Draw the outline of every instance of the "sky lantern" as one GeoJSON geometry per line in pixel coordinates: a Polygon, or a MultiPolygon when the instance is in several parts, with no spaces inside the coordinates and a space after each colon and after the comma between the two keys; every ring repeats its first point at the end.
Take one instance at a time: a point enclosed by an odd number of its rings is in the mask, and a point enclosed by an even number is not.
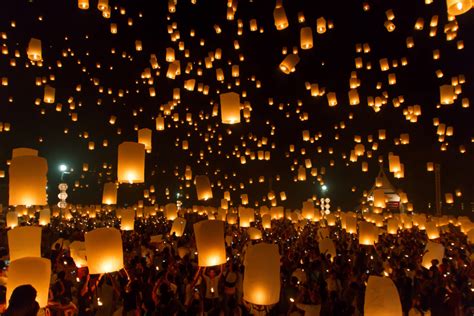
{"type": "Polygon", "coordinates": [[[166,203],[164,210],[164,214],[167,220],[169,220],[174,221],[178,216],[178,209],[176,204],[174,203],[168,203],[167,205],[166,203]]]}
{"type": "Polygon", "coordinates": [[[312,200],[308,200],[303,202],[302,210],[301,211],[303,218],[310,220],[313,219],[315,211],[314,204],[312,200]]]}
{"type": "Polygon", "coordinates": [[[46,193],[47,179],[47,170],[48,172],[47,162],[45,158],[34,156],[21,156],[12,159],[9,168],[9,205],[46,205],[47,203],[46,193]]]}
{"type": "Polygon", "coordinates": [[[198,200],[204,200],[212,199],[213,197],[211,185],[208,176],[202,175],[197,175],[194,180],[196,189],[197,195],[198,200]]]}
{"type": "Polygon", "coordinates": [[[472,0],[446,0],[448,14],[451,15],[455,16],[460,15],[468,11],[472,8],[473,5],[472,0]]]}
{"type": "Polygon", "coordinates": [[[326,31],[326,19],[323,17],[321,17],[317,19],[316,24],[316,29],[318,34],[324,34],[326,31]]]}
{"type": "Polygon", "coordinates": [[[247,230],[247,234],[248,234],[250,239],[253,240],[258,240],[262,239],[262,232],[257,228],[253,227],[249,227],[247,230]]]}
{"type": "Polygon", "coordinates": [[[346,232],[350,233],[351,234],[357,234],[357,218],[352,216],[347,216],[346,219],[346,232]]]}
{"type": "Polygon", "coordinates": [[[376,237],[377,237],[378,240],[378,235],[376,236],[376,231],[377,229],[374,224],[367,222],[364,221],[359,223],[359,244],[362,245],[373,245],[376,241],[376,237]]]}
{"type": "Polygon", "coordinates": [[[240,123],[240,95],[234,92],[229,92],[220,94],[221,115],[221,119],[223,124],[233,124],[240,123]]]}
{"type": "Polygon", "coordinates": [[[214,266],[226,263],[226,258],[224,236],[224,222],[213,220],[205,220],[193,224],[198,254],[198,265],[201,267],[205,267],[214,266]]]}
{"type": "Polygon", "coordinates": [[[78,0],[78,8],[82,10],[86,10],[89,9],[89,0],[78,0]]]}
{"type": "Polygon", "coordinates": [[[280,31],[286,29],[289,25],[285,10],[283,6],[278,6],[277,8],[276,6],[273,12],[274,22],[276,29],[280,31]]]}
{"type": "Polygon", "coordinates": [[[177,216],[173,222],[170,232],[170,235],[176,234],[176,237],[181,237],[184,233],[186,225],[186,221],[184,218],[178,217],[177,216]]]}
{"type": "Polygon", "coordinates": [[[103,193],[102,200],[102,204],[109,205],[113,205],[117,204],[117,189],[118,191],[117,185],[113,182],[106,182],[108,183],[104,183],[103,193]]]}
{"type": "Polygon", "coordinates": [[[41,40],[35,38],[31,38],[29,42],[27,51],[27,55],[30,60],[34,62],[42,61],[42,47],[41,40]]]}
{"type": "Polygon", "coordinates": [[[21,156],[38,156],[38,150],[33,149],[29,148],[14,148],[12,151],[12,158],[18,157],[21,156]]]}
{"type": "Polygon", "coordinates": [[[9,255],[11,261],[26,257],[41,257],[41,238],[42,228],[40,227],[26,226],[24,227],[17,227],[8,231],[8,235],[9,255]]]}
{"type": "Polygon", "coordinates": [[[79,241],[73,241],[69,246],[70,253],[71,257],[74,261],[75,264],[77,268],[85,267],[87,266],[85,242],[79,241]]]}
{"type": "Polygon", "coordinates": [[[385,199],[385,194],[384,189],[380,188],[378,188],[373,191],[373,195],[374,207],[383,208],[387,207],[386,206],[385,199]]]}
{"type": "Polygon", "coordinates": [[[121,220],[120,229],[123,231],[132,231],[134,230],[135,222],[135,210],[133,209],[123,209],[121,213],[121,220]]]}
{"type": "Polygon", "coordinates": [[[98,5],[97,7],[99,11],[106,11],[109,5],[108,4],[108,0],[98,0],[98,5]]]}
{"type": "Polygon", "coordinates": [[[375,276],[369,276],[365,293],[364,315],[369,316],[389,316],[402,315],[402,308],[399,294],[396,286],[390,278],[375,276]]]}
{"type": "Polygon", "coordinates": [[[40,209],[39,223],[41,226],[45,226],[50,224],[51,217],[51,213],[50,209],[42,209],[41,211],[40,209]]]}
{"type": "Polygon", "coordinates": [[[437,226],[436,222],[432,221],[428,222],[427,222],[425,227],[426,229],[426,233],[428,237],[428,239],[436,239],[440,237],[439,230],[439,229],[437,226]]]}
{"type": "Polygon", "coordinates": [[[423,256],[422,262],[422,266],[427,269],[429,269],[432,265],[431,261],[437,259],[439,263],[441,263],[444,256],[444,254],[445,250],[443,245],[430,241],[428,241],[425,248],[425,252],[423,256]]]}
{"type": "Polygon", "coordinates": [[[264,214],[262,217],[262,227],[265,229],[271,229],[271,215],[269,214],[264,214]]]}
{"type": "Polygon", "coordinates": [[[85,241],[87,260],[90,274],[98,274],[115,272],[120,270],[124,267],[123,260],[122,238],[121,237],[120,231],[114,228],[98,228],[85,234],[85,241]]]}
{"type": "Polygon", "coordinates": [[[311,27],[302,27],[300,31],[300,45],[302,49],[311,49],[313,46],[313,36],[311,27]]]}
{"type": "Polygon", "coordinates": [[[37,292],[36,300],[38,303],[40,308],[45,308],[48,304],[48,299],[50,286],[51,272],[51,261],[48,259],[37,257],[26,257],[21,259],[15,260],[10,263],[8,273],[8,280],[6,298],[6,302],[8,303],[15,288],[21,285],[29,284],[34,287],[37,292]]]}
{"type": "Polygon", "coordinates": [[[440,103],[444,105],[449,105],[454,103],[454,96],[455,98],[454,87],[451,85],[444,85],[440,86],[440,103]]]}
{"type": "Polygon", "coordinates": [[[279,67],[282,72],[286,74],[289,74],[296,71],[296,65],[299,63],[300,59],[298,55],[296,54],[288,54],[280,64],[279,67]]]}
{"type": "Polygon", "coordinates": [[[43,101],[48,104],[51,104],[55,102],[55,88],[52,87],[48,85],[45,85],[44,90],[44,96],[43,101]]]}
{"type": "Polygon", "coordinates": [[[12,229],[18,226],[18,213],[14,211],[13,211],[6,213],[6,227],[12,229]]]}
{"type": "Polygon", "coordinates": [[[152,133],[151,129],[145,128],[138,130],[138,143],[145,145],[145,148],[146,152],[150,153],[152,149],[152,133]]]}
{"type": "Polygon", "coordinates": [[[139,143],[131,142],[124,142],[119,145],[118,150],[118,157],[117,178],[120,183],[144,183],[145,165],[145,145],[139,143]]]}
{"type": "Polygon", "coordinates": [[[249,247],[246,252],[244,261],[245,269],[243,285],[243,299],[251,304],[262,305],[272,305],[278,303],[280,296],[280,257],[277,244],[260,243],[249,247]]]}

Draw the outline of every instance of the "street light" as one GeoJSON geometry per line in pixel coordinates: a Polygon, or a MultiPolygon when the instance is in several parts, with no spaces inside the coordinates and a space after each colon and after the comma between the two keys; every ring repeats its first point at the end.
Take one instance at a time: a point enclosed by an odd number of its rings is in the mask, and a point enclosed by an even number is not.
{"type": "Polygon", "coordinates": [[[328,188],[326,185],[322,185],[321,188],[322,191],[325,192],[329,189],[328,188]]]}
{"type": "Polygon", "coordinates": [[[67,165],[63,164],[62,164],[60,165],[59,166],[59,170],[64,173],[65,172],[66,172],[68,168],[67,165]]]}

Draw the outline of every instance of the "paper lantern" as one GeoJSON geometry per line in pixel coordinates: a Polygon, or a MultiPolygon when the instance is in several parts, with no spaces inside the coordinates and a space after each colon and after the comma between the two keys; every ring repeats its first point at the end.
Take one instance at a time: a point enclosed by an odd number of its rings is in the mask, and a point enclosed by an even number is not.
{"type": "Polygon", "coordinates": [[[197,196],[198,200],[205,200],[212,199],[213,196],[209,178],[207,176],[203,175],[197,175],[195,178],[195,185],[197,193],[197,196]]]}
{"type": "Polygon", "coordinates": [[[454,202],[453,194],[451,193],[445,193],[445,200],[447,204],[453,204],[454,202]]]}
{"type": "Polygon", "coordinates": [[[298,55],[296,54],[289,54],[289,55],[285,57],[285,59],[280,63],[279,67],[282,72],[286,74],[290,74],[290,73],[295,71],[296,70],[295,66],[299,63],[300,59],[298,55]]]}
{"type": "Polygon", "coordinates": [[[227,222],[229,225],[233,225],[237,224],[238,216],[235,214],[227,214],[227,222]]]}
{"type": "Polygon", "coordinates": [[[359,244],[362,245],[373,245],[376,241],[376,236],[379,237],[376,233],[377,229],[376,228],[372,223],[364,222],[360,222],[359,225],[359,244]]]}
{"type": "Polygon", "coordinates": [[[46,159],[41,157],[33,156],[20,156],[12,159],[9,168],[9,205],[46,205],[47,203],[46,195],[47,177],[46,177],[48,169],[46,159]]]}
{"type": "Polygon", "coordinates": [[[262,239],[262,232],[258,229],[254,227],[249,227],[247,231],[247,235],[248,234],[250,239],[253,240],[258,240],[262,239]]]}
{"type": "Polygon", "coordinates": [[[163,131],[165,128],[164,118],[162,116],[158,116],[155,121],[156,123],[156,130],[159,131],[163,131]]]}
{"type": "Polygon", "coordinates": [[[16,157],[23,156],[38,156],[38,150],[33,149],[29,148],[14,148],[12,151],[12,159],[16,157]]]}
{"type": "Polygon", "coordinates": [[[427,222],[425,226],[426,230],[426,233],[429,239],[436,239],[440,237],[439,230],[436,224],[436,222],[432,221],[428,222],[427,222]]]}
{"type": "Polygon", "coordinates": [[[223,124],[233,124],[240,123],[240,95],[234,92],[224,93],[220,94],[221,115],[221,119],[223,124]]]}
{"type": "Polygon", "coordinates": [[[55,102],[55,88],[52,87],[48,85],[45,85],[44,90],[44,94],[43,101],[48,104],[51,104],[55,102]]]}
{"type": "Polygon", "coordinates": [[[385,194],[384,189],[380,188],[373,190],[373,195],[374,207],[383,208],[387,207],[386,206],[385,199],[385,194]]]}
{"type": "Polygon", "coordinates": [[[18,213],[16,212],[8,212],[6,215],[6,227],[13,229],[14,228],[18,226],[18,213]]]}
{"type": "Polygon", "coordinates": [[[326,219],[328,226],[335,226],[336,224],[336,216],[333,214],[328,214],[327,216],[326,214],[326,219]]]}
{"type": "Polygon", "coordinates": [[[124,266],[123,261],[123,256],[122,241],[120,231],[114,228],[99,228],[85,233],[85,241],[87,260],[90,274],[96,274],[109,273],[121,270],[124,266]]]}
{"type": "Polygon", "coordinates": [[[356,217],[348,216],[346,218],[346,228],[345,228],[347,233],[353,234],[357,234],[357,219],[356,217]]]}
{"type": "Polygon", "coordinates": [[[333,241],[329,238],[323,238],[319,243],[319,250],[321,254],[326,253],[331,255],[331,260],[333,260],[336,256],[336,249],[333,241]]]}
{"type": "Polygon", "coordinates": [[[289,25],[285,10],[283,6],[278,6],[280,7],[275,7],[274,12],[273,10],[274,23],[277,30],[281,30],[286,29],[289,25]]]}
{"type": "Polygon", "coordinates": [[[175,237],[181,237],[184,233],[186,225],[186,220],[183,218],[179,217],[174,220],[170,231],[170,235],[172,235],[173,233],[177,236],[175,237]]]}
{"type": "Polygon", "coordinates": [[[39,223],[41,226],[45,226],[49,224],[50,224],[51,213],[49,209],[42,209],[40,212],[39,219],[39,223]]]}
{"type": "Polygon", "coordinates": [[[311,27],[302,27],[300,31],[300,45],[302,49],[311,49],[313,46],[313,36],[311,27]]]}
{"type": "Polygon", "coordinates": [[[246,252],[244,261],[245,269],[243,283],[243,299],[251,304],[262,305],[272,305],[278,303],[280,296],[280,257],[277,245],[273,244],[261,243],[249,247],[246,252]]]}
{"type": "Polygon", "coordinates": [[[284,208],[281,206],[274,206],[276,207],[271,207],[270,212],[272,219],[282,219],[284,216],[284,208]]]}
{"type": "Polygon", "coordinates": [[[387,232],[390,234],[397,234],[399,226],[399,222],[396,218],[392,218],[387,220],[387,232]]]}
{"type": "Polygon", "coordinates": [[[196,246],[198,253],[198,266],[203,267],[214,266],[226,263],[226,257],[224,237],[224,222],[213,220],[205,220],[196,223],[193,225],[195,236],[196,246]]]}
{"type": "Polygon", "coordinates": [[[112,182],[108,182],[104,184],[102,202],[102,204],[109,205],[113,205],[117,204],[117,185],[112,182]]]}
{"type": "Polygon", "coordinates": [[[254,210],[250,208],[239,207],[239,221],[240,227],[250,227],[250,223],[254,221],[254,210]]]}
{"type": "Polygon", "coordinates": [[[79,241],[74,241],[69,245],[70,255],[74,262],[77,268],[86,267],[87,265],[86,253],[86,249],[85,242],[79,241]]]}
{"type": "Polygon", "coordinates": [[[124,142],[119,145],[118,150],[118,156],[117,177],[119,182],[122,183],[126,182],[129,183],[144,183],[145,165],[145,145],[139,143],[131,142],[124,142]]]}
{"type": "Polygon", "coordinates": [[[132,231],[134,230],[135,218],[135,210],[133,209],[123,209],[121,213],[121,222],[120,229],[124,231],[132,231]]]}
{"type": "Polygon", "coordinates": [[[454,103],[454,96],[455,98],[454,87],[451,85],[444,85],[440,86],[440,103],[444,105],[449,105],[454,103]]]}
{"type": "Polygon", "coordinates": [[[171,221],[175,220],[178,216],[178,209],[176,204],[174,203],[169,203],[165,205],[164,212],[164,216],[165,216],[167,220],[171,220],[171,221]]]}
{"type": "Polygon", "coordinates": [[[78,8],[84,10],[85,10],[89,9],[89,0],[78,0],[78,8]]]}
{"type": "Polygon", "coordinates": [[[315,210],[313,201],[306,201],[304,202],[303,203],[302,210],[302,214],[303,218],[310,220],[313,219],[315,210]]]}
{"type": "Polygon", "coordinates": [[[8,235],[9,255],[11,261],[12,261],[26,257],[41,257],[41,235],[42,231],[41,227],[26,226],[24,227],[17,227],[8,231],[8,235]]]}
{"type": "Polygon", "coordinates": [[[403,315],[399,293],[395,285],[391,279],[377,276],[370,275],[368,279],[367,286],[365,292],[364,315],[367,316],[396,316],[403,315]]]}
{"type": "Polygon", "coordinates": [[[152,132],[151,130],[147,128],[143,128],[143,129],[138,130],[138,143],[145,145],[145,149],[147,152],[151,152],[152,148],[152,132]]]}
{"type": "Polygon", "coordinates": [[[30,60],[35,62],[43,60],[42,59],[42,49],[41,40],[35,38],[31,38],[29,42],[27,51],[27,55],[30,60]]]}
{"type": "Polygon", "coordinates": [[[460,15],[468,11],[472,8],[473,5],[472,0],[446,0],[448,14],[451,15],[455,16],[460,15]]]}
{"type": "Polygon", "coordinates": [[[316,25],[317,23],[316,28],[318,34],[322,34],[326,32],[326,21],[324,17],[317,18],[316,25]]]}
{"type": "Polygon", "coordinates": [[[444,256],[444,246],[440,244],[434,242],[428,241],[425,248],[425,251],[427,251],[423,256],[422,262],[422,266],[426,268],[427,269],[429,269],[432,265],[431,261],[436,259],[440,263],[441,263],[444,256]]]}
{"type": "Polygon", "coordinates": [[[40,308],[44,308],[48,305],[48,301],[51,273],[51,261],[48,259],[36,257],[26,257],[11,262],[8,271],[8,278],[6,298],[6,302],[9,302],[11,296],[15,288],[19,286],[28,284],[35,288],[37,292],[36,300],[38,303],[40,308]]]}
{"type": "Polygon", "coordinates": [[[390,155],[389,156],[389,171],[395,173],[400,171],[401,170],[401,166],[399,156],[393,155],[394,154],[390,155]]]}

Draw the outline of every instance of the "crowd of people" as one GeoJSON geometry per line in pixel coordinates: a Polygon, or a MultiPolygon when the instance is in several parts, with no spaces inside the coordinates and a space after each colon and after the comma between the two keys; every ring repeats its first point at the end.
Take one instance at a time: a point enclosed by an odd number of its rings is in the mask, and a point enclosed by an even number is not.
{"type": "MultiPolygon", "coordinates": [[[[349,234],[338,225],[327,228],[336,248],[336,257],[320,252],[318,245],[318,231],[323,223],[295,224],[286,219],[272,221],[272,228],[264,230],[258,220],[253,224],[264,232],[261,240],[250,240],[245,228],[240,228],[236,225],[226,225],[226,241],[227,263],[220,266],[204,268],[198,266],[192,224],[204,218],[196,214],[186,214],[187,224],[184,235],[180,237],[168,234],[171,224],[163,218],[143,218],[136,221],[135,230],[122,232],[125,268],[118,272],[101,275],[89,275],[87,267],[77,268],[68,251],[67,241],[84,240],[84,232],[99,226],[120,226],[111,213],[103,213],[93,220],[78,216],[68,222],[54,219],[51,224],[43,228],[42,241],[42,255],[52,260],[52,276],[47,313],[53,315],[225,315],[363,315],[365,290],[369,275],[390,277],[397,287],[404,315],[472,315],[474,308],[474,266],[471,260],[472,247],[458,227],[451,224],[441,231],[441,236],[437,241],[445,246],[445,255],[441,263],[434,259],[429,270],[421,265],[427,237],[424,231],[417,228],[401,230],[395,235],[382,233],[374,246],[359,245],[356,234],[349,234]],[[245,273],[243,258],[249,244],[259,242],[277,243],[281,257],[281,289],[279,302],[271,307],[254,305],[243,300],[243,280],[245,273]],[[158,242],[152,242],[150,237],[161,233],[162,239],[158,242]]],[[[24,312],[25,306],[34,311],[39,307],[34,304],[34,289],[26,285],[15,290],[6,311],[6,284],[8,276],[7,260],[0,262],[0,305],[6,315],[31,315],[24,312]]],[[[7,258],[6,228],[0,231],[0,254],[7,258]]]]}

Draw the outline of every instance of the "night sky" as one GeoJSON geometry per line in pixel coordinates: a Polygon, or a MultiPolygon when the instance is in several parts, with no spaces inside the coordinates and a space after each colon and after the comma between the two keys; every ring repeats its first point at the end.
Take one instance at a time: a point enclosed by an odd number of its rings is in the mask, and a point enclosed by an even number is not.
{"type": "Polygon", "coordinates": [[[276,29],[273,16],[275,0],[234,1],[234,20],[227,20],[227,1],[178,0],[175,13],[169,13],[168,1],[131,0],[127,1],[109,0],[111,18],[104,18],[93,0],[88,10],[79,10],[77,1],[17,0],[3,3],[0,13],[1,46],[0,78],[8,78],[8,86],[0,86],[0,122],[11,124],[10,131],[0,131],[0,169],[6,172],[0,180],[0,203],[8,204],[8,162],[14,147],[36,148],[48,161],[49,203],[57,203],[57,185],[60,179],[59,164],[64,163],[75,170],[64,178],[70,186],[68,202],[80,204],[100,204],[103,182],[116,181],[117,147],[123,141],[137,141],[136,127],[153,129],[153,151],[146,156],[146,184],[120,186],[118,202],[132,204],[143,197],[143,190],[154,184],[157,205],[175,201],[176,192],[190,197],[182,200],[185,206],[200,204],[218,206],[225,190],[230,190],[234,207],[240,204],[240,195],[247,192],[251,205],[270,205],[266,195],[273,189],[280,205],[295,209],[313,195],[331,197],[333,207],[351,210],[358,205],[364,191],[371,188],[379,169],[379,156],[383,157],[387,175],[394,185],[405,192],[417,211],[434,212],[427,205],[434,202],[434,173],[426,170],[427,161],[441,163],[442,195],[460,190],[462,194],[446,212],[454,215],[471,214],[471,204],[474,200],[473,110],[474,94],[474,14],[472,10],[449,22],[444,1],[368,1],[369,11],[364,11],[364,1],[282,1],[290,25],[280,32],[276,29]],[[213,116],[213,107],[219,104],[219,94],[229,91],[239,92],[243,106],[251,109],[250,118],[234,125],[222,125],[220,115],[213,116]],[[194,185],[185,188],[184,173],[186,165],[191,166],[194,175],[207,174],[213,185],[214,200],[197,203],[194,185]],[[452,77],[465,76],[461,91],[452,105],[440,105],[440,85],[452,84],[452,77]],[[296,49],[300,58],[296,71],[286,76],[279,68],[285,47],[289,53],[296,49]],[[40,68],[28,60],[26,53],[30,38],[41,39],[43,64],[40,68]],[[173,47],[182,71],[174,80],[166,77],[168,66],[165,56],[168,47],[173,47]],[[388,152],[399,155],[405,169],[404,178],[396,179],[388,171],[388,152]],[[326,170],[318,180],[307,168],[307,181],[294,181],[299,166],[305,163],[310,158],[313,167],[326,170]],[[258,150],[271,151],[270,161],[250,160],[243,166],[235,153],[244,154],[246,149],[256,154],[258,150]],[[360,105],[349,106],[349,80],[353,71],[358,74],[360,105]],[[300,28],[312,27],[314,47],[304,51],[300,46],[300,28]],[[353,136],[360,136],[367,152],[355,162],[348,161],[355,144],[353,136]],[[454,134],[439,142],[433,118],[453,128],[454,134]],[[420,105],[421,114],[415,124],[407,120],[403,112],[415,105],[420,105]],[[54,105],[43,102],[44,83],[56,88],[54,105]],[[164,113],[164,105],[173,101],[173,88],[180,88],[180,97],[169,116],[164,113]],[[321,17],[334,26],[321,35],[316,32],[316,20],[321,17]],[[389,33],[384,26],[389,8],[394,12],[396,29],[389,33]],[[368,105],[368,97],[379,97],[386,101],[378,112],[368,105]],[[222,49],[222,59],[213,59],[212,68],[206,68],[204,58],[213,56],[216,49],[222,49]],[[313,97],[305,83],[316,84],[327,94],[313,97]],[[444,30],[458,23],[457,37],[448,41],[444,30]],[[155,130],[155,117],[165,116],[165,131],[155,130]],[[328,92],[336,92],[338,105],[330,108],[327,97],[328,92]],[[378,61],[383,58],[389,59],[391,69],[382,72],[378,61]],[[187,79],[197,79],[194,92],[183,88],[187,79]],[[397,145],[400,134],[409,134],[409,145],[397,145]],[[303,130],[309,130],[312,137],[317,136],[313,143],[303,141],[303,130]],[[160,69],[152,69],[150,63],[150,54],[156,54],[160,69]],[[370,53],[356,52],[356,44],[370,45],[370,53]],[[222,83],[215,78],[218,67],[223,70],[225,78],[222,83]],[[415,22],[424,18],[424,30],[414,30],[415,22]],[[252,32],[248,24],[256,18],[259,30],[252,32]],[[355,57],[362,57],[364,67],[356,70],[355,57]],[[239,78],[232,77],[232,65],[239,65],[239,78]],[[207,96],[198,91],[198,83],[209,88],[207,96]],[[388,74],[396,74],[396,84],[388,85],[388,74]],[[379,129],[386,129],[386,140],[378,140],[379,129]],[[151,80],[141,78],[146,68],[151,70],[151,80]],[[401,97],[405,100],[396,108],[392,99],[401,97]],[[413,37],[414,48],[407,48],[407,37],[413,37]],[[111,34],[111,22],[117,24],[118,34],[111,34]],[[136,40],[142,41],[143,51],[136,51],[136,40]],[[189,140],[189,150],[183,150],[180,143],[189,140]],[[431,28],[430,23],[437,14],[438,26],[431,28]],[[278,194],[286,191],[287,201],[281,201],[278,194]],[[368,172],[362,172],[361,163],[368,162],[368,172]],[[174,42],[169,29],[180,34],[174,42]],[[433,59],[433,50],[439,50],[440,59],[433,59]],[[304,23],[297,21],[300,11],[305,17],[304,23]],[[117,118],[114,126],[108,122],[113,114],[117,118]],[[375,141],[379,148],[367,155],[375,141]],[[150,97],[149,87],[155,88],[156,96],[150,97]],[[323,183],[329,188],[324,195],[320,188],[323,183]],[[470,107],[462,106],[464,98],[471,102],[470,107]],[[95,142],[95,150],[88,150],[89,142],[95,142]],[[179,122],[173,121],[173,113],[179,113],[179,122]],[[436,70],[441,70],[444,76],[437,79],[436,70]],[[84,162],[90,166],[87,172],[82,171],[84,162]],[[186,114],[192,116],[192,124],[186,121],[186,114]],[[267,145],[261,145],[262,138],[268,139],[267,145]],[[37,85],[37,78],[43,78],[43,84],[37,85]],[[300,120],[304,112],[309,119],[300,120]],[[180,44],[190,53],[187,57],[180,44]],[[409,63],[402,67],[403,57],[409,63]],[[458,49],[461,40],[465,49],[458,49]],[[295,152],[288,150],[293,143],[295,152]],[[259,184],[260,175],[266,180],[259,184]]]}

